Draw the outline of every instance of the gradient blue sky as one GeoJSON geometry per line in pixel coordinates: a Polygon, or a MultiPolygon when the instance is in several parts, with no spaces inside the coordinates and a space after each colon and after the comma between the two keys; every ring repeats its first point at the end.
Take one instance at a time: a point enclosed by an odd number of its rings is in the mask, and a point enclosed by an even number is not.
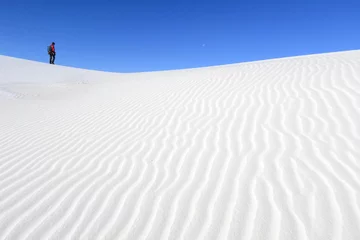
{"type": "Polygon", "coordinates": [[[120,72],[136,72],[198,67],[226,64],[298,55],[360,49],[359,25],[360,21],[360,1],[333,0],[287,1],[249,0],[245,1],[211,0],[204,1],[192,0],[173,1],[169,0],[85,1],[33,1],[0,0],[0,54],[44,62],[48,62],[46,48],[52,41],[56,42],[57,57],[56,64],[91,69],[120,72]]]}

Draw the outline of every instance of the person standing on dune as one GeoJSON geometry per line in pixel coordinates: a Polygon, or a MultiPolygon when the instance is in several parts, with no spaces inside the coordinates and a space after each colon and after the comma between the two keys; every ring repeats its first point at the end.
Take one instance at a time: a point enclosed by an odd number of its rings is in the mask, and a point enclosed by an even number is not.
{"type": "Polygon", "coordinates": [[[53,41],[52,43],[48,48],[48,53],[50,57],[50,64],[54,64],[56,52],[55,49],[55,44],[53,41]]]}

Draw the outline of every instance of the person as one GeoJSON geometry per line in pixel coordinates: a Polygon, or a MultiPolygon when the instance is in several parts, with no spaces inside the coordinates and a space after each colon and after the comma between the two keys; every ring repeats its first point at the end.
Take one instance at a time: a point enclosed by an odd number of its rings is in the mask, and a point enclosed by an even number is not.
{"type": "Polygon", "coordinates": [[[54,64],[56,52],[55,49],[55,42],[51,42],[53,43],[49,46],[48,51],[48,53],[50,57],[50,64],[54,64]]]}

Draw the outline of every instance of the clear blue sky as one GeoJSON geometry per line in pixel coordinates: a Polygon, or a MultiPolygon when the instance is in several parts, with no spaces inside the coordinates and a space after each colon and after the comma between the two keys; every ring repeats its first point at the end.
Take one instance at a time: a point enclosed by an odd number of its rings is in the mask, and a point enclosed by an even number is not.
{"type": "Polygon", "coordinates": [[[191,0],[176,1],[172,0],[159,0],[72,1],[0,0],[0,54],[44,62],[48,62],[46,48],[52,41],[56,42],[57,57],[56,64],[91,69],[120,72],[150,71],[208,66],[298,55],[348,50],[360,49],[360,35],[359,31],[360,15],[360,1],[337,0],[287,1],[257,0],[209,0],[205,1],[191,0]]]}

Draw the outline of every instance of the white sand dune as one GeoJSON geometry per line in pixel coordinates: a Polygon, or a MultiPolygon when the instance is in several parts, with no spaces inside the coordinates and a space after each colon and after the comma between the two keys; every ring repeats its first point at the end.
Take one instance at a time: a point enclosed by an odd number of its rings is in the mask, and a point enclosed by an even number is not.
{"type": "Polygon", "coordinates": [[[122,74],[98,72],[44,64],[1,56],[0,62],[0,239],[187,239],[261,239],[268,240],[289,239],[360,240],[360,51],[348,51],[204,68],[146,73],[122,74]]]}

